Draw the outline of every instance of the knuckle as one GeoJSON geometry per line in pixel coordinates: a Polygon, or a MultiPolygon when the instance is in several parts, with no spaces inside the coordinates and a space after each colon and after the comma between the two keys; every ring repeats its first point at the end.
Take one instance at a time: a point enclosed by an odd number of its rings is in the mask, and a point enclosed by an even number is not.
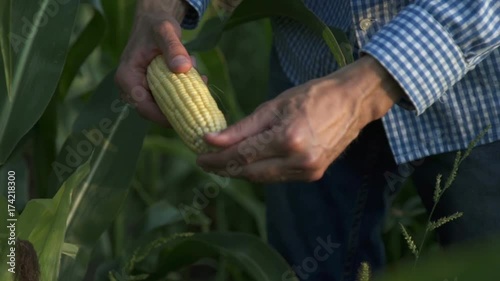
{"type": "Polygon", "coordinates": [[[176,28],[172,21],[167,20],[159,23],[153,27],[154,32],[162,36],[175,32],[176,28]]]}
{"type": "Polygon", "coordinates": [[[306,93],[313,93],[319,91],[319,87],[320,87],[316,80],[318,79],[316,79],[308,81],[305,85],[304,85],[306,89],[306,93]]]}
{"type": "Polygon", "coordinates": [[[254,161],[254,160],[257,156],[258,151],[255,149],[251,142],[252,140],[252,136],[239,144],[237,150],[238,151],[237,155],[237,160],[240,164],[245,165],[247,165],[254,161]]]}
{"type": "MultiPolygon", "coordinates": [[[[259,114],[256,112],[251,114],[250,114],[246,120],[247,121],[246,123],[254,125],[258,123],[259,120],[258,119],[259,114]]],[[[242,124],[243,124],[243,122],[239,123],[242,124]]]]}
{"type": "Polygon", "coordinates": [[[309,152],[305,154],[303,159],[300,163],[300,168],[307,171],[316,171],[320,169],[320,160],[321,156],[316,153],[310,152],[309,152]]]}
{"type": "Polygon", "coordinates": [[[179,40],[167,40],[165,43],[166,48],[171,51],[185,48],[179,40]]]}
{"type": "Polygon", "coordinates": [[[135,86],[131,91],[131,98],[136,102],[141,102],[145,101],[150,94],[142,87],[140,86],[135,86]]]}
{"type": "Polygon", "coordinates": [[[251,157],[247,154],[242,153],[238,153],[237,161],[242,165],[247,165],[251,163],[251,157]]]}
{"type": "Polygon", "coordinates": [[[303,136],[298,130],[294,129],[289,129],[285,131],[284,138],[285,136],[284,146],[285,150],[295,152],[301,151],[303,149],[305,140],[303,136]]]}
{"type": "Polygon", "coordinates": [[[232,128],[234,131],[234,133],[239,134],[244,131],[244,127],[242,123],[243,122],[239,122],[235,124],[234,124],[232,128]]]}

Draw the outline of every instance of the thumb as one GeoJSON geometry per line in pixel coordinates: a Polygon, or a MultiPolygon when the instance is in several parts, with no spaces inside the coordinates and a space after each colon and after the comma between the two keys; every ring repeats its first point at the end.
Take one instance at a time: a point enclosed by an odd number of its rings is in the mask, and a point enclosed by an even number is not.
{"type": "Polygon", "coordinates": [[[155,35],[156,41],[158,46],[162,52],[165,59],[167,65],[172,72],[179,73],[184,73],[190,70],[192,66],[192,63],[187,51],[184,46],[180,41],[181,33],[180,27],[178,23],[174,21],[164,21],[159,24],[155,30],[155,35]]]}

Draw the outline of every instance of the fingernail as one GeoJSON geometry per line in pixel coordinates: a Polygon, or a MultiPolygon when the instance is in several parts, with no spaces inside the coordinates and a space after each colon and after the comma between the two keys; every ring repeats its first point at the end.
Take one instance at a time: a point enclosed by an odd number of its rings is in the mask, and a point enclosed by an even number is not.
{"type": "Polygon", "coordinates": [[[219,133],[217,132],[210,132],[212,133],[207,133],[206,136],[210,137],[214,137],[219,135],[219,133]]]}
{"type": "Polygon", "coordinates": [[[185,56],[179,55],[175,57],[170,61],[170,66],[173,67],[179,67],[189,63],[189,61],[185,56]]]}

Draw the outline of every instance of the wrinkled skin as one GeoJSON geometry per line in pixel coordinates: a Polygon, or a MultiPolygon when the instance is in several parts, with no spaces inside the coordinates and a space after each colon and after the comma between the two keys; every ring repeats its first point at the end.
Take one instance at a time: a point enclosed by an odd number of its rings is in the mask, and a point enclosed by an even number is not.
{"type": "Polygon", "coordinates": [[[382,66],[375,59],[365,56],[356,62],[330,75],[287,90],[274,99],[263,104],[247,117],[218,134],[206,135],[206,142],[221,148],[220,152],[202,155],[198,159],[198,163],[204,170],[224,176],[244,178],[254,182],[313,181],[320,179],[329,165],[333,162],[358,135],[363,127],[384,115],[402,95],[402,90],[382,66]]]}

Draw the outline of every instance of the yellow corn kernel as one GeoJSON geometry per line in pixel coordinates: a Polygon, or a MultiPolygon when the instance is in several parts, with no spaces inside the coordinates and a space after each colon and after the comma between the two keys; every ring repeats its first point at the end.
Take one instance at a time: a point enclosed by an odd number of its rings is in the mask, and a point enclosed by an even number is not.
{"type": "Polygon", "coordinates": [[[192,68],[186,73],[177,74],[170,71],[166,65],[162,56],[158,56],[149,64],[147,72],[147,79],[149,87],[157,104],[172,126],[189,148],[198,154],[213,151],[213,148],[206,144],[203,140],[204,135],[211,132],[217,132],[225,129],[227,125],[223,114],[219,109],[216,102],[211,95],[207,87],[196,70],[192,68]]]}

